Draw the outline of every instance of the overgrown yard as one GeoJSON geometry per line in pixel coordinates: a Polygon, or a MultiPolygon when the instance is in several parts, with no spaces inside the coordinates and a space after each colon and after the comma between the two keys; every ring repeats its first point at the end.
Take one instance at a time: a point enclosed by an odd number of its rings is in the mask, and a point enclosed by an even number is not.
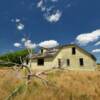
{"type": "Polygon", "coordinates": [[[27,85],[25,84],[25,80],[22,74],[18,72],[14,71],[11,69],[1,69],[0,72],[0,100],[100,100],[100,72],[98,71],[94,72],[78,71],[58,70],[57,69],[47,73],[47,75],[43,75],[42,77],[47,80],[49,80],[49,81],[48,85],[44,83],[44,82],[37,78],[35,78],[33,77],[31,82],[27,85]]]}

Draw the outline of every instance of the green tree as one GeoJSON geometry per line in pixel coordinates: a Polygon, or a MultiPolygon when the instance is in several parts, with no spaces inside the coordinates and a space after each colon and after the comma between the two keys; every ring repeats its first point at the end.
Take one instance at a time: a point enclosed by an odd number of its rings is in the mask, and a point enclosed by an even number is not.
{"type": "Polygon", "coordinates": [[[22,50],[11,53],[7,53],[5,54],[0,56],[0,60],[3,61],[16,63],[21,64],[21,62],[20,57],[21,57],[23,62],[24,59],[24,57],[26,61],[28,58],[26,56],[29,54],[27,50],[25,49],[26,50],[22,50]]]}

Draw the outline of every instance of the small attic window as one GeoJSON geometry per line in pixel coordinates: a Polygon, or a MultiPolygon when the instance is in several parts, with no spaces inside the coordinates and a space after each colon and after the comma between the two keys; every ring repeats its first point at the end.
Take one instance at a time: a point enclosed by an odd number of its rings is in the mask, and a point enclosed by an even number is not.
{"type": "Polygon", "coordinates": [[[75,55],[76,53],[76,48],[74,47],[72,47],[72,55],[75,55]]]}
{"type": "Polygon", "coordinates": [[[43,49],[41,49],[41,54],[43,54],[43,49]]]}

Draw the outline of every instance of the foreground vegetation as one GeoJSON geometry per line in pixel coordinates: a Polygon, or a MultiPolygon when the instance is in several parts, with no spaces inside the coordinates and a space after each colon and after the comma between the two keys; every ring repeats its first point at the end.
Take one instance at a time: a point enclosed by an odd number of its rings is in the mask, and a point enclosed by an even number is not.
{"type": "Polygon", "coordinates": [[[43,75],[42,77],[48,80],[49,80],[50,84],[49,82],[48,85],[44,83],[40,80],[36,78],[32,78],[32,80],[27,86],[25,83],[25,79],[23,78],[23,74],[20,73],[22,72],[18,72],[11,70],[13,69],[1,69],[0,72],[0,100],[34,100],[70,100],[100,100],[100,73],[99,71],[95,72],[88,72],[84,71],[84,72],[61,70],[54,70],[50,72],[47,73],[47,75],[43,75]],[[11,96],[11,98],[9,99],[9,96],[11,96]]]}

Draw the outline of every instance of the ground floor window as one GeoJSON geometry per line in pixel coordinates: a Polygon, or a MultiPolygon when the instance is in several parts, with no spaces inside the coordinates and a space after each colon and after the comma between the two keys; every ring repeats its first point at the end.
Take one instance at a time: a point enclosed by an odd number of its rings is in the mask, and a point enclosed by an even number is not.
{"type": "Polygon", "coordinates": [[[84,61],[83,58],[80,58],[79,60],[80,66],[83,66],[84,65],[84,61]]]}
{"type": "Polygon", "coordinates": [[[70,66],[70,59],[68,59],[66,60],[67,66],[70,66]]]}
{"type": "Polygon", "coordinates": [[[44,64],[44,59],[38,59],[37,63],[39,66],[43,66],[44,64]]]}
{"type": "Polygon", "coordinates": [[[61,59],[58,59],[58,67],[61,68],[61,59]]]}

